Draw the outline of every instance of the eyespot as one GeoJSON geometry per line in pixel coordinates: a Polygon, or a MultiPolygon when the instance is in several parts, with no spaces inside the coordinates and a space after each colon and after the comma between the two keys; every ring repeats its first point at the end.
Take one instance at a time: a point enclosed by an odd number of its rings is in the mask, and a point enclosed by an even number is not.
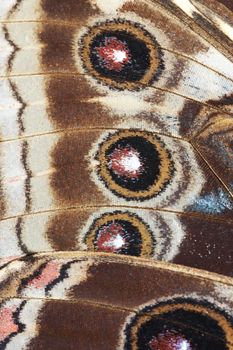
{"type": "Polygon", "coordinates": [[[137,23],[118,19],[116,20],[99,23],[89,29],[89,30],[81,39],[79,44],[83,65],[85,70],[94,77],[101,82],[108,85],[113,88],[120,89],[137,90],[142,87],[150,84],[154,81],[158,79],[163,67],[162,53],[159,45],[154,37],[146,30],[137,23]]]}
{"type": "Polygon", "coordinates": [[[212,349],[224,350],[232,348],[233,336],[232,319],[224,311],[217,308],[213,305],[206,301],[197,301],[192,299],[178,298],[176,299],[148,306],[141,311],[126,325],[125,332],[125,344],[124,349],[131,350],[185,350],[212,349]]]}
{"type": "Polygon", "coordinates": [[[127,212],[121,212],[117,211],[112,213],[106,213],[99,218],[95,219],[89,230],[85,236],[84,241],[87,246],[88,250],[122,254],[127,255],[135,256],[152,257],[154,250],[155,242],[151,231],[147,224],[135,214],[127,212]]]}
{"type": "Polygon", "coordinates": [[[98,162],[98,175],[108,189],[109,188],[115,194],[128,200],[135,199],[145,200],[151,198],[162,191],[166,186],[173,174],[173,163],[169,152],[160,138],[148,132],[130,130],[128,131],[121,131],[111,135],[100,145],[99,150],[96,155],[96,159],[98,162]]]}

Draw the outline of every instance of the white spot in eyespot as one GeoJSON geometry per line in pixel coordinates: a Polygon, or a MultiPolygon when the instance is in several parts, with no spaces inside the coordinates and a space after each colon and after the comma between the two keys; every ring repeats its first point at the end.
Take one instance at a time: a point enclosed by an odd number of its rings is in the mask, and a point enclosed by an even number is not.
{"type": "Polygon", "coordinates": [[[179,350],[190,350],[190,344],[185,340],[184,339],[180,345],[179,350]]]}
{"type": "Polygon", "coordinates": [[[120,62],[118,63],[124,62],[127,58],[126,52],[122,50],[113,50],[113,60],[114,58],[115,62],[120,62]]]}
{"type": "Polygon", "coordinates": [[[132,152],[126,156],[122,158],[121,163],[125,170],[126,171],[131,172],[135,172],[139,170],[141,166],[140,160],[138,156],[132,152]]]}
{"type": "Polygon", "coordinates": [[[113,247],[114,249],[118,249],[122,248],[122,247],[124,244],[125,243],[123,237],[119,234],[116,235],[116,236],[108,241],[107,240],[104,244],[103,242],[103,246],[108,247],[113,247]]]}

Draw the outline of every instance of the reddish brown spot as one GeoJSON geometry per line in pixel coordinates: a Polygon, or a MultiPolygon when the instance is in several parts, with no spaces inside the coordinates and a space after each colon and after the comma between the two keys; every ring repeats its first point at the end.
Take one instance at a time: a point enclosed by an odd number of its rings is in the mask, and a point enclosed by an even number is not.
{"type": "Polygon", "coordinates": [[[159,335],[153,338],[149,344],[149,348],[152,350],[192,350],[191,344],[181,335],[172,333],[172,332],[167,331],[167,332],[159,334],[159,335]]]}
{"type": "Polygon", "coordinates": [[[116,253],[126,243],[124,237],[123,239],[124,233],[124,231],[121,225],[116,223],[112,223],[109,225],[105,225],[99,232],[97,240],[97,246],[99,251],[116,253]]]}
{"type": "Polygon", "coordinates": [[[97,48],[96,49],[100,58],[104,62],[102,62],[105,67],[110,70],[114,70],[119,72],[123,69],[125,64],[129,63],[131,59],[131,56],[126,44],[123,42],[114,37],[110,37],[105,39],[104,45],[97,48]]]}
{"type": "Polygon", "coordinates": [[[138,151],[131,147],[126,147],[122,148],[118,148],[114,150],[111,154],[109,158],[110,158],[109,166],[114,173],[120,176],[125,176],[129,178],[134,179],[139,177],[142,171],[142,166],[140,158],[140,153],[139,155],[138,151]]]}

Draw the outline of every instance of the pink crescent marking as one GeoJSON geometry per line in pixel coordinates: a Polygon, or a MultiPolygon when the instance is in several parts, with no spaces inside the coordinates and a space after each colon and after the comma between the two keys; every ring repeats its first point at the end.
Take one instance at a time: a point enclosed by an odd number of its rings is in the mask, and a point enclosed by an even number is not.
{"type": "Polygon", "coordinates": [[[16,307],[11,308],[5,307],[4,307],[0,309],[0,341],[2,341],[8,337],[6,336],[8,336],[13,333],[17,333],[19,329],[18,325],[17,324],[16,325],[13,317],[13,313],[16,311],[16,307]]]}
{"type": "Polygon", "coordinates": [[[60,271],[62,265],[64,265],[60,262],[54,261],[50,261],[45,267],[41,274],[39,276],[28,282],[28,286],[33,287],[38,289],[43,288],[50,283],[60,276],[60,271]]]}

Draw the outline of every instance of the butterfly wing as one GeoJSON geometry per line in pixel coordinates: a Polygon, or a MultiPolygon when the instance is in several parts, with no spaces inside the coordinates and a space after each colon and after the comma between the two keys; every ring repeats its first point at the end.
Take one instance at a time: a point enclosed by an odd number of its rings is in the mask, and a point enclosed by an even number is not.
{"type": "Polygon", "coordinates": [[[85,349],[197,349],[215,348],[232,349],[232,221],[232,102],[233,86],[232,39],[232,15],[229,4],[222,5],[212,1],[138,1],[116,0],[107,2],[100,0],[71,1],[34,0],[2,1],[0,8],[0,72],[1,119],[0,130],[0,209],[1,307],[0,346],[4,349],[74,348],[85,349]],[[216,272],[230,277],[222,277],[209,273],[216,272]]]}

